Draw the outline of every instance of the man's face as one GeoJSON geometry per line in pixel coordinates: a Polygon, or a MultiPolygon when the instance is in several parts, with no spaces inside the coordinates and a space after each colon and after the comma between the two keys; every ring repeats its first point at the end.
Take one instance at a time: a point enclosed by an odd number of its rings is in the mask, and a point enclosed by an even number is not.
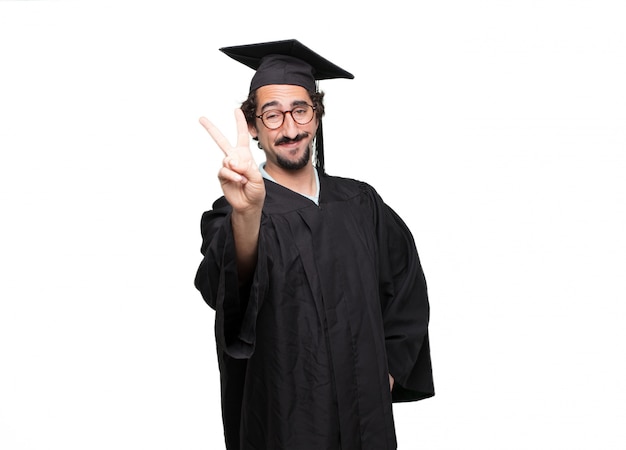
{"type": "MultiPolygon", "coordinates": [[[[275,129],[268,129],[258,117],[254,126],[250,126],[249,130],[252,136],[258,138],[259,143],[266,154],[266,168],[279,167],[284,170],[300,170],[310,162],[312,144],[318,125],[318,121],[315,115],[309,123],[301,125],[294,121],[292,114],[287,113],[281,126],[275,129]]],[[[311,98],[304,87],[289,85],[267,85],[256,89],[257,107],[256,115],[260,115],[267,111],[276,110],[284,112],[290,111],[299,106],[312,104],[311,98]]]]}

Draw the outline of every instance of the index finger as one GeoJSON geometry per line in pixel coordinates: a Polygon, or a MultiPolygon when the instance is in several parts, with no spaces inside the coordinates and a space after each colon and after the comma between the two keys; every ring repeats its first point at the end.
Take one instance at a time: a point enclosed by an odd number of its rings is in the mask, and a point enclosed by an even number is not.
{"type": "Polygon", "coordinates": [[[237,126],[237,147],[245,147],[249,146],[249,136],[248,125],[245,117],[243,111],[239,108],[235,109],[235,114],[237,126]]]}
{"type": "Polygon", "coordinates": [[[233,149],[225,136],[221,133],[219,129],[206,118],[202,116],[199,120],[200,123],[207,131],[226,156],[230,155],[229,154],[229,150],[233,149]]]}

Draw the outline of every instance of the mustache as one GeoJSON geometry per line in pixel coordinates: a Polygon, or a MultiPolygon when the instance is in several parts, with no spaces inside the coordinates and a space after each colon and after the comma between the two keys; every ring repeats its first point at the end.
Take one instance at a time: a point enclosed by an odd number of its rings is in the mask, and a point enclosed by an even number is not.
{"type": "Polygon", "coordinates": [[[310,134],[305,132],[297,135],[295,137],[291,138],[285,136],[275,141],[275,145],[279,145],[289,143],[293,143],[298,142],[304,139],[309,137],[310,134]]]}

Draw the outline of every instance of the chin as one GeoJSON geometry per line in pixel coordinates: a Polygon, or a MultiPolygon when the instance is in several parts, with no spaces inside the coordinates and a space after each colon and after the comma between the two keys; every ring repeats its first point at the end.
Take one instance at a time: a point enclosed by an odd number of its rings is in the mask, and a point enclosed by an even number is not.
{"type": "Polygon", "coordinates": [[[310,162],[310,156],[311,154],[310,147],[307,147],[306,151],[300,158],[296,159],[290,159],[279,157],[277,158],[277,162],[280,167],[286,170],[294,170],[292,171],[300,170],[306,167],[310,162]]]}

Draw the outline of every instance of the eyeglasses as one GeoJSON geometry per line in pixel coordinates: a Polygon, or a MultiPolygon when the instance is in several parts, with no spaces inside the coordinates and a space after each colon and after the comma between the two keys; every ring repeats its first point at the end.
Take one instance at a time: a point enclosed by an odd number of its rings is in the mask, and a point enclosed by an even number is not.
{"type": "Polygon", "coordinates": [[[256,117],[261,119],[264,125],[269,129],[277,129],[281,127],[284,121],[286,113],[289,113],[295,122],[300,125],[305,125],[312,121],[314,115],[315,107],[307,104],[302,104],[289,111],[273,110],[269,110],[257,116],[256,117]]]}

